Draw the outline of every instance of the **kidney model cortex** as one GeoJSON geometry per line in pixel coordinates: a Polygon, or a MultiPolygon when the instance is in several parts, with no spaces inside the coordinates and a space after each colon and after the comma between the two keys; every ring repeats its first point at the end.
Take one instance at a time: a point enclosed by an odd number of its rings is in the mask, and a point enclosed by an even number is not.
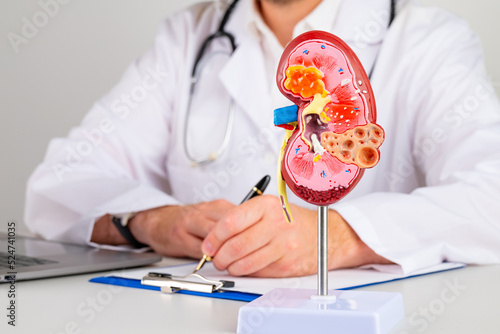
{"type": "Polygon", "coordinates": [[[278,125],[287,129],[280,156],[278,178],[280,197],[287,220],[292,220],[286,197],[286,184],[298,197],[311,204],[325,206],[336,202],[348,194],[360,180],[365,169],[376,165],[380,157],[379,146],[383,143],[385,136],[383,129],[376,123],[376,107],[370,82],[359,60],[352,50],[338,37],[322,31],[312,31],[300,35],[287,46],[282,56],[277,73],[277,83],[280,90],[285,96],[297,105],[297,117],[296,121],[278,125]]]}

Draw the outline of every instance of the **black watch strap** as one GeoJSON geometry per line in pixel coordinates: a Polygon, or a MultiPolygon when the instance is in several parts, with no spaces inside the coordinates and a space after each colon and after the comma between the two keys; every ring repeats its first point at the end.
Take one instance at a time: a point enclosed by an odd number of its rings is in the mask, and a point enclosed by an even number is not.
{"type": "Polygon", "coordinates": [[[122,217],[112,216],[112,221],[120,233],[130,244],[132,247],[137,248],[148,247],[148,245],[142,243],[137,240],[132,234],[128,226],[123,226],[122,223],[122,217]]]}

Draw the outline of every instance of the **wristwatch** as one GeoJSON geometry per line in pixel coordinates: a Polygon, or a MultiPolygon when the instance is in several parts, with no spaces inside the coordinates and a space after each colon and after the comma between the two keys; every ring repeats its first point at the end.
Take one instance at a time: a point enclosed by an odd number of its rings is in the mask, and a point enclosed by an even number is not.
{"type": "Polygon", "coordinates": [[[126,214],[118,215],[111,215],[111,219],[113,223],[116,227],[120,233],[130,244],[132,247],[137,248],[147,247],[149,246],[140,242],[134,237],[129,228],[128,224],[131,220],[137,213],[135,212],[131,212],[126,214]]]}

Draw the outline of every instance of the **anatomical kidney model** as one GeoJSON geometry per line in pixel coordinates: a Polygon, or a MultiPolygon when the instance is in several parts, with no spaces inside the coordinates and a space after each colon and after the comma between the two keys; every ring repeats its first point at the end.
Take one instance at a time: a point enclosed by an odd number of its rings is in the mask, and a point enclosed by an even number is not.
{"type": "Polygon", "coordinates": [[[376,106],[371,86],[368,77],[355,53],[338,37],[322,31],[309,31],[295,38],[286,48],[281,58],[277,74],[277,83],[281,92],[298,107],[275,110],[275,124],[287,129],[279,161],[278,177],[280,197],[288,221],[292,220],[288,206],[285,183],[300,198],[309,203],[320,206],[327,206],[338,201],[349,193],[356,185],[364,173],[364,169],[373,167],[378,163],[380,155],[378,148],[383,143],[385,134],[382,128],[376,124],[376,106]]]}

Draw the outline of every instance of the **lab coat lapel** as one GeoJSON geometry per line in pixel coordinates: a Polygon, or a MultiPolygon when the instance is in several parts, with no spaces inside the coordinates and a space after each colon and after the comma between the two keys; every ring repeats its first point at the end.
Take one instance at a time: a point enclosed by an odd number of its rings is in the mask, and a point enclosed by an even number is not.
{"type": "Polygon", "coordinates": [[[357,55],[367,72],[370,73],[381,45],[387,32],[390,13],[390,1],[386,0],[372,0],[367,2],[366,0],[350,0],[341,2],[335,23],[331,32],[345,41],[353,50],[357,55]]]}
{"type": "Polygon", "coordinates": [[[265,64],[260,46],[257,41],[249,36],[245,36],[223,69],[220,75],[220,80],[236,103],[237,109],[245,112],[253,123],[259,128],[269,126],[268,120],[272,118],[272,110],[265,64]]]}

